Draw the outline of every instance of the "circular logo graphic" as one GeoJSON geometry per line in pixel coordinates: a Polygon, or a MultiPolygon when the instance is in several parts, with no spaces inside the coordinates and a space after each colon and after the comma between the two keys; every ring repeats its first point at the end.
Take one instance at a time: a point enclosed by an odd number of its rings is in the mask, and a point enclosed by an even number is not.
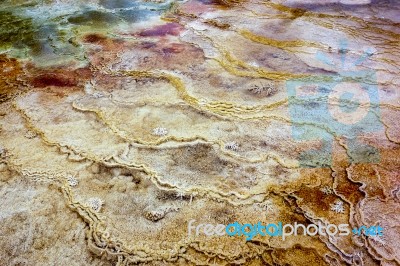
{"type": "Polygon", "coordinates": [[[370,98],[368,92],[362,88],[362,86],[358,83],[353,83],[345,82],[337,85],[333,88],[328,97],[328,108],[331,115],[335,120],[343,124],[350,125],[354,124],[360,121],[368,114],[370,106],[370,98]]]}

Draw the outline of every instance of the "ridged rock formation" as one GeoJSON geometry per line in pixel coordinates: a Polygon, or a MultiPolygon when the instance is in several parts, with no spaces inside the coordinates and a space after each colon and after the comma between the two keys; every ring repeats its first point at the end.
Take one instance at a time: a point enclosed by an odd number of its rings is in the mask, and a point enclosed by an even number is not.
{"type": "Polygon", "coordinates": [[[193,0],[183,1],[81,0],[15,1],[8,0],[0,2],[0,233],[0,265],[206,265],[400,265],[400,103],[399,79],[400,2],[387,0],[381,1],[230,1],[193,0]],[[193,219],[198,223],[257,223],[348,224],[352,227],[381,225],[385,236],[325,236],[255,237],[248,242],[244,237],[188,235],[188,222],[193,219]]]}

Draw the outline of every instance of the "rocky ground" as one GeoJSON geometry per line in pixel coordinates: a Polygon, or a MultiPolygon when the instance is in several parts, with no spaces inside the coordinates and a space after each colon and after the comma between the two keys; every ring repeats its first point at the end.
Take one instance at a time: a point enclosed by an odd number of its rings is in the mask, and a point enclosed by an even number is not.
{"type": "Polygon", "coordinates": [[[399,50],[400,30],[400,4],[396,1],[301,1],[297,0],[249,1],[219,0],[157,1],[101,0],[15,1],[7,0],[0,3],[0,229],[0,265],[372,265],[400,265],[400,133],[399,50]],[[353,227],[379,225],[384,228],[384,236],[291,236],[284,241],[277,237],[256,237],[249,242],[242,237],[188,236],[188,221],[193,219],[203,223],[295,223],[349,224],[353,227]]]}

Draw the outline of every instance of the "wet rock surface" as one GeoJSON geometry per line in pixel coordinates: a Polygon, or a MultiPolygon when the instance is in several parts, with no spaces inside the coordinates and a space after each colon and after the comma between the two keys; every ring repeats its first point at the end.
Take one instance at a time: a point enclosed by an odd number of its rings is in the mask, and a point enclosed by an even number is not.
{"type": "Polygon", "coordinates": [[[0,3],[0,175],[1,262],[8,265],[276,265],[400,265],[399,223],[400,179],[400,113],[399,72],[400,6],[397,1],[270,1],[94,1],[4,1],[0,3]],[[299,223],[348,224],[352,227],[382,225],[385,236],[291,236],[286,239],[258,236],[247,242],[244,237],[188,235],[188,222],[193,219],[200,223],[299,223]]]}

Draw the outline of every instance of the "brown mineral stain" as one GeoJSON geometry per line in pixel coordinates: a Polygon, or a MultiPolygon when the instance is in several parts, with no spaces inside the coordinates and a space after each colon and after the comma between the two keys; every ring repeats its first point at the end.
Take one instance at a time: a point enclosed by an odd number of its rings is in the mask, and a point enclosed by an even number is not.
{"type": "Polygon", "coordinates": [[[98,33],[89,33],[91,34],[84,35],[82,39],[83,42],[89,44],[93,44],[102,46],[102,51],[107,51],[105,52],[112,51],[119,51],[125,48],[125,44],[126,44],[124,40],[116,38],[109,38],[106,36],[102,34],[98,33]]]}
{"type": "Polygon", "coordinates": [[[22,68],[16,58],[10,58],[4,55],[0,55],[0,103],[6,101],[11,98],[14,93],[18,91],[19,86],[18,86],[21,82],[19,77],[22,71],[22,68]]]}
{"type": "Polygon", "coordinates": [[[172,43],[172,44],[166,47],[162,48],[163,53],[168,53],[166,54],[175,53],[180,53],[184,51],[185,50],[185,46],[182,44],[176,43],[172,43]]]}
{"type": "Polygon", "coordinates": [[[354,204],[360,202],[365,196],[363,192],[360,189],[361,184],[352,182],[353,181],[349,180],[345,171],[340,171],[335,179],[336,185],[337,183],[336,190],[337,194],[338,194],[345,198],[354,204]]]}
{"type": "Polygon", "coordinates": [[[210,19],[208,20],[206,20],[205,23],[218,28],[224,30],[228,29],[232,26],[227,23],[220,22],[216,20],[210,19]]]}
{"type": "Polygon", "coordinates": [[[106,36],[100,34],[92,33],[93,34],[89,34],[85,36],[84,35],[83,41],[89,43],[100,43],[104,42],[107,38],[106,36]]]}
{"type": "MultiPolygon", "coordinates": [[[[330,217],[330,219],[344,218],[340,215],[347,215],[350,206],[345,203],[345,214],[338,215],[330,210],[332,205],[338,200],[348,202],[354,205],[361,201],[365,196],[363,192],[359,189],[361,185],[353,182],[347,177],[345,169],[349,166],[344,160],[340,165],[335,165],[333,169],[335,170],[334,179],[328,173],[320,177],[322,182],[320,186],[314,187],[303,186],[302,188],[295,193],[301,200],[301,204],[303,207],[307,206],[317,217],[330,217]],[[320,190],[326,186],[332,188],[334,192],[331,194],[325,194],[320,190]],[[332,179],[335,182],[332,184],[332,179]]],[[[310,169],[307,173],[308,176],[311,171],[318,171],[318,169],[310,169]]]]}
{"type": "Polygon", "coordinates": [[[162,25],[156,26],[150,29],[141,31],[139,35],[143,37],[163,37],[169,35],[178,36],[183,29],[183,28],[180,24],[172,22],[173,23],[169,23],[162,25]]]}
{"type": "MultiPolygon", "coordinates": [[[[46,89],[51,94],[61,98],[67,96],[71,93],[81,90],[83,88],[83,84],[89,80],[92,76],[92,73],[90,69],[86,67],[87,68],[79,68],[74,70],[68,69],[38,69],[32,68],[30,73],[33,77],[31,78],[30,83],[34,88],[46,89]]],[[[45,102],[50,100],[49,95],[41,99],[45,102]]],[[[51,101],[55,101],[51,97],[51,101]]]]}
{"type": "Polygon", "coordinates": [[[245,1],[239,0],[199,0],[199,2],[200,2],[207,5],[216,5],[220,7],[230,7],[245,1]]]}
{"type": "Polygon", "coordinates": [[[381,184],[378,176],[374,169],[374,165],[370,164],[355,164],[350,168],[348,169],[349,177],[355,182],[359,182],[365,184],[365,187],[360,187],[360,190],[368,194],[368,197],[378,197],[382,199],[385,199],[385,194],[381,184]]]}
{"type": "Polygon", "coordinates": [[[325,217],[329,214],[330,204],[331,204],[338,198],[334,195],[326,195],[321,192],[319,188],[320,187],[313,188],[304,186],[300,190],[296,192],[296,196],[300,198],[301,198],[301,204],[302,206],[306,206],[313,211],[316,216],[320,217],[325,217]]]}
{"type": "Polygon", "coordinates": [[[69,77],[63,74],[55,73],[49,73],[47,74],[43,74],[33,78],[32,82],[32,86],[40,88],[51,86],[62,87],[70,87],[75,86],[78,84],[76,80],[72,77],[69,77]]]}

